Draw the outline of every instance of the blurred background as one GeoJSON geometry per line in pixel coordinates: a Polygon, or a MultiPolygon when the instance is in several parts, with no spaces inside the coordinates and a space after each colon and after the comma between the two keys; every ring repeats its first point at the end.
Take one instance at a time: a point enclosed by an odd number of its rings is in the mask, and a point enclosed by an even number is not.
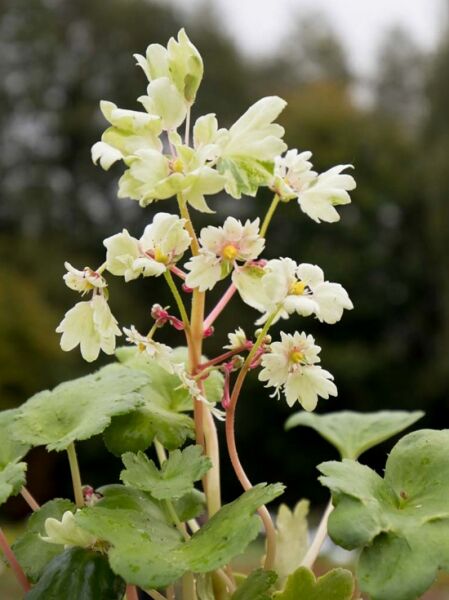
{"type": "MultiPolygon", "coordinates": [[[[259,96],[277,94],[289,101],[281,120],[290,146],[313,151],[318,171],[340,163],[353,163],[358,184],[352,204],[342,209],[340,224],[314,224],[293,201],[275,215],[266,257],[288,256],[321,265],[329,279],[344,284],[356,307],[333,327],[295,318],[281,324],[284,331],[305,327],[321,344],[323,365],[336,376],[339,398],[320,402],[319,411],[401,409],[427,411],[421,426],[449,427],[449,20],[448,0],[373,3],[288,0],[273,2],[216,0],[206,1],[92,0],[0,0],[0,176],[0,409],[17,406],[36,392],[88,372],[108,361],[104,357],[93,367],[84,363],[77,352],[62,353],[55,329],[65,311],[79,299],[63,285],[64,260],[79,268],[103,263],[102,239],[126,227],[138,237],[156,210],[176,210],[171,200],[143,210],[133,201],[116,199],[119,165],[107,173],[91,164],[90,149],[105,127],[97,102],[106,98],[125,108],[137,108],[136,98],[145,91],[145,79],[131,55],[155,41],[163,44],[183,26],[204,57],[205,75],[193,116],[216,111],[221,126],[228,126],[259,96]]],[[[301,496],[323,504],[327,495],[316,481],[316,463],[337,456],[328,444],[306,429],[282,431],[290,411],[285,403],[271,399],[253,375],[238,408],[238,441],[242,458],[252,480],[282,481],[288,485],[285,501],[292,504],[301,496]]],[[[147,326],[151,303],[171,303],[163,282],[153,278],[126,285],[110,277],[111,307],[122,325],[147,326]]],[[[29,487],[40,502],[70,492],[63,455],[47,455],[39,449],[30,453],[29,487]]],[[[98,486],[118,476],[120,461],[109,460],[100,438],[79,445],[84,482],[98,486]]],[[[237,298],[217,323],[217,333],[206,342],[205,351],[212,357],[237,324],[250,331],[256,315],[237,298]]],[[[214,199],[217,225],[230,213],[243,218],[265,213],[270,197],[262,192],[257,199],[214,199]]],[[[3,518],[20,519],[27,509],[17,497],[2,509],[3,518]]],[[[230,499],[240,492],[224,455],[225,498],[230,499]]],[[[391,443],[367,454],[366,461],[380,469],[391,443]]],[[[161,338],[175,344],[182,341],[164,331],[161,338]]],[[[195,214],[197,226],[205,221],[195,214]]]]}

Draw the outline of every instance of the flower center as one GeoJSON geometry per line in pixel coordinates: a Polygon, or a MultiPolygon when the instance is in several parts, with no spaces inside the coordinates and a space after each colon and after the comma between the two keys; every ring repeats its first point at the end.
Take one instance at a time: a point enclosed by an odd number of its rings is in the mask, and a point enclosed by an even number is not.
{"type": "Polygon", "coordinates": [[[174,173],[183,173],[184,166],[182,160],[179,158],[177,158],[171,162],[171,168],[174,173]]]}
{"type": "Polygon", "coordinates": [[[293,350],[290,355],[290,361],[296,364],[300,363],[304,358],[304,353],[298,350],[293,350]]]}
{"type": "Polygon", "coordinates": [[[238,252],[237,248],[233,245],[232,244],[228,244],[223,248],[222,253],[223,258],[227,260],[231,261],[235,259],[238,253],[238,252]]]}
{"type": "Polygon", "coordinates": [[[299,295],[298,296],[303,294],[306,287],[305,283],[301,281],[297,281],[291,286],[290,290],[290,294],[297,295],[299,295]]]}
{"type": "Polygon", "coordinates": [[[156,248],[154,252],[154,259],[158,262],[165,264],[167,264],[169,261],[168,257],[158,248],[156,248]]]}

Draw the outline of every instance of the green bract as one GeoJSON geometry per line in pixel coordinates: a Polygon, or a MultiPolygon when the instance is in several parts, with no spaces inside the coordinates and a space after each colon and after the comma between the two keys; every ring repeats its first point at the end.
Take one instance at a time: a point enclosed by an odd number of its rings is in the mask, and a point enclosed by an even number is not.
{"type": "Polygon", "coordinates": [[[127,453],[121,456],[126,469],[122,471],[120,477],[125,484],[150,493],[156,499],[166,499],[179,498],[192,490],[194,482],[202,478],[212,465],[210,459],[202,454],[203,450],[201,446],[189,446],[182,451],[176,450],[171,453],[160,469],[141,452],[137,454],[127,453]]]}
{"type": "Polygon", "coordinates": [[[312,571],[302,566],[290,576],[287,580],[284,590],[274,594],[273,600],[351,600],[354,590],[354,581],[351,573],[344,569],[335,569],[316,579],[312,571]]]}
{"type": "Polygon", "coordinates": [[[38,580],[47,564],[56,556],[60,554],[64,551],[64,547],[58,544],[53,544],[43,541],[40,537],[45,535],[45,522],[47,518],[61,519],[64,513],[69,510],[74,511],[75,507],[73,503],[65,499],[57,499],[49,501],[45,504],[36,512],[31,515],[28,521],[26,531],[15,542],[12,549],[29,579],[34,582],[38,580]]]}
{"type": "Polygon", "coordinates": [[[339,451],[342,458],[356,459],[364,452],[406,429],[425,415],[422,411],[407,412],[403,411],[382,411],[371,413],[357,413],[350,410],[323,415],[301,412],[292,415],[286,422],[286,429],[290,429],[299,425],[307,426],[314,429],[334,446],[339,451]]]}
{"type": "Polygon", "coordinates": [[[396,444],[388,458],[383,479],[369,468],[351,460],[323,463],[318,467],[324,476],[319,479],[332,491],[335,508],[329,519],[329,532],[334,542],[348,549],[363,548],[358,568],[358,574],[362,590],[370,594],[373,600],[413,600],[419,597],[434,581],[438,569],[449,570],[449,507],[447,499],[449,492],[449,431],[422,430],[407,435],[396,444]]]}
{"type": "Polygon", "coordinates": [[[46,390],[35,395],[18,409],[12,429],[14,437],[33,446],[45,445],[48,450],[64,450],[75,440],[85,440],[104,431],[111,421],[112,417],[128,413],[143,404],[142,388],[149,383],[150,377],[144,373],[116,363],[102,368],[97,373],[58,385],[53,391],[46,390]]]}
{"type": "Polygon", "coordinates": [[[282,580],[289,575],[299,567],[307,551],[308,545],[308,528],[307,517],[309,510],[309,502],[306,500],[302,500],[296,504],[292,512],[285,504],[281,504],[279,508],[276,521],[277,539],[277,548],[274,569],[282,580]]]}
{"type": "Polygon", "coordinates": [[[29,450],[30,446],[22,441],[15,440],[11,433],[11,428],[18,411],[14,410],[0,412],[0,429],[1,433],[0,446],[0,505],[4,503],[10,496],[18,493],[25,482],[26,463],[19,461],[29,450]]]}
{"type": "Polygon", "coordinates": [[[203,61],[198,51],[189,39],[184,29],[181,29],[178,34],[178,40],[171,37],[166,48],[158,44],[152,44],[148,46],[145,57],[138,54],[134,54],[138,65],[142,68],[150,83],[164,77],[170,79],[179,92],[190,105],[195,99],[196,93],[201,82],[203,74],[203,61]]]}
{"type": "Polygon", "coordinates": [[[203,573],[211,571],[226,564],[235,556],[241,553],[258,534],[260,525],[259,519],[254,513],[260,506],[272,500],[283,492],[283,486],[278,484],[269,486],[259,485],[245,493],[238,499],[222,508],[187,542],[181,540],[178,532],[168,524],[167,518],[158,504],[143,492],[112,485],[113,495],[108,493],[96,506],[82,510],[76,516],[78,523],[94,535],[110,543],[109,558],[112,569],[127,581],[147,588],[167,586],[188,571],[203,573]]]}

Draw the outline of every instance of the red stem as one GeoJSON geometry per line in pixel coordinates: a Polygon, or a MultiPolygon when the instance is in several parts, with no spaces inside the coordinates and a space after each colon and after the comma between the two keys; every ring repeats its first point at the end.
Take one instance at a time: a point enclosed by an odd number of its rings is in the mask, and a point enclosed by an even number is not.
{"type": "Polygon", "coordinates": [[[23,498],[31,509],[34,511],[38,511],[40,508],[40,506],[25,486],[23,486],[20,492],[23,498]]]}
{"type": "Polygon", "coordinates": [[[135,585],[128,584],[126,590],[126,596],[127,600],[139,600],[137,589],[135,585]]]}
{"type": "Polygon", "coordinates": [[[6,559],[8,562],[24,592],[28,592],[31,588],[30,584],[27,578],[15,556],[1,528],[0,529],[0,547],[4,554],[6,559]]]}
{"type": "Polygon", "coordinates": [[[216,357],[204,363],[201,363],[198,367],[199,371],[206,369],[206,368],[223,362],[229,358],[233,357],[234,355],[247,349],[244,345],[239,348],[234,350],[231,350],[216,357]]]}
{"type": "MultiPolygon", "coordinates": [[[[226,412],[226,438],[229,456],[234,470],[244,490],[247,491],[253,487],[242,466],[238,454],[235,437],[235,415],[237,403],[242,386],[246,376],[250,368],[250,361],[247,361],[239,373],[231,395],[230,404],[226,412]]],[[[274,563],[276,547],[275,545],[276,537],[276,532],[271,517],[267,508],[263,506],[257,510],[265,527],[267,544],[265,562],[265,569],[271,569],[274,563]]]]}

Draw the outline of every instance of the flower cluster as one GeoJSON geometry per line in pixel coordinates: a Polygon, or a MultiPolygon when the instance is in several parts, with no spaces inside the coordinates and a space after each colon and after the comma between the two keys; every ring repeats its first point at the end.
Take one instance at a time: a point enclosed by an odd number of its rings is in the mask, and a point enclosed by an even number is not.
{"type": "MultiPolygon", "coordinates": [[[[105,239],[106,255],[104,264],[95,271],[87,267],[81,272],[66,263],[67,273],[64,277],[67,286],[83,295],[92,293],[91,299],[77,304],[67,313],[56,331],[62,333],[61,347],[68,351],[79,344],[84,358],[89,361],[97,358],[100,349],[111,355],[121,331],[109,308],[105,272],[129,281],[142,277],[165,276],[181,314],[179,319],[157,304],[150,310],[154,322],[148,335],[143,335],[133,326],[123,329],[127,340],[144,355],[178,378],[194,399],[207,402],[200,381],[203,376],[174,361],[172,348],[154,339],[158,330],[168,323],[184,334],[191,351],[194,343],[201,344],[196,327],[194,337],[183,300],[171,274],[181,278],[183,291],[193,293],[194,301],[229,277],[230,286],[204,323],[203,338],[214,333],[212,325],[236,290],[244,302],[262,315],[255,322],[265,328],[250,342],[241,328],[229,336],[229,344],[224,347],[223,362],[214,358],[207,369],[218,368],[225,373],[228,386],[232,374],[243,367],[244,359],[238,353],[249,352],[249,368],[262,368],[258,378],[274,389],[277,397],[282,390],[289,406],[298,400],[306,410],[314,410],[318,397],[326,398],[337,393],[331,374],[319,366],[319,348],[312,337],[303,333],[281,333],[281,340],[272,342],[267,334],[269,327],[280,319],[312,316],[327,324],[336,323],[353,305],[345,289],[338,283],[327,281],[320,267],[284,257],[267,260],[263,255],[269,223],[277,206],[296,198],[302,211],[316,222],[336,222],[340,217],[336,207],[350,202],[349,192],[355,188],[354,178],[345,172],[350,165],[337,165],[322,173],[314,171],[309,151],[289,150],[283,139],[284,129],[276,121],[287,102],[276,96],[265,97],[254,103],[229,129],[220,127],[214,113],[199,116],[190,126],[191,109],[203,76],[203,60],[183,29],[166,46],[151,44],[144,55],[134,55],[148,80],[146,93],[137,99],[143,108],[139,111],[119,108],[111,101],[101,101],[100,108],[109,125],[98,142],[92,148],[92,160],[106,170],[119,161],[125,166],[118,185],[118,197],[134,199],[142,206],[176,197],[180,215],[160,211],[145,228],[140,238],[133,237],[126,229],[105,239]],[[274,199],[262,222],[258,218],[242,222],[229,215],[220,226],[205,226],[197,238],[189,212],[189,206],[206,213],[212,212],[206,197],[226,193],[236,199],[246,196],[255,196],[261,187],[273,190],[274,199]]],[[[229,404],[230,395],[227,389],[225,405],[229,404]]]]}

